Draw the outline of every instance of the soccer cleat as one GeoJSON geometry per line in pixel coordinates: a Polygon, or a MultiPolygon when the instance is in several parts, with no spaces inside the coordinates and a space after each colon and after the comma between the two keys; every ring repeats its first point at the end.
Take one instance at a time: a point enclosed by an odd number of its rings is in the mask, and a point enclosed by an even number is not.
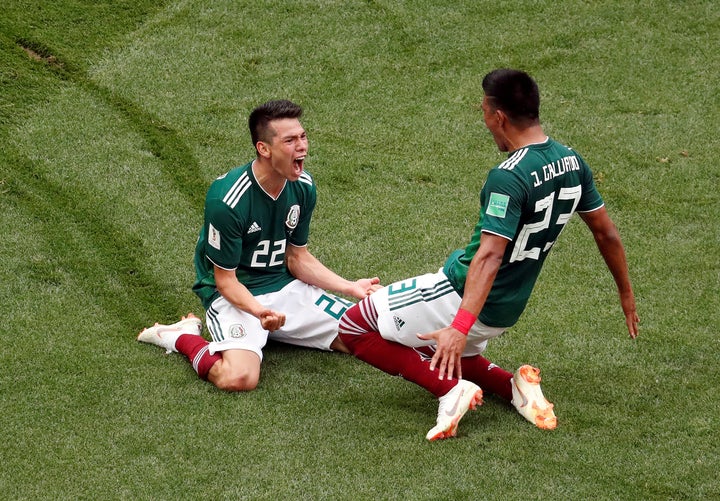
{"type": "Polygon", "coordinates": [[[436,427],[435,425],[426,435],[426,440],[433,441],[448,438],[456,436],[458,424],[460,420],[469,409],[474,410],[478,405],[482,405],[482,392],[481,388],[472,382],[461,379],[447,394],[439,398],[439,407],[436,427]]]}
{"type": "Polygon", "coordinates": [[[202,330],[202,321],[190,312],[187,316],[183,316],[179,322],[171,325],[165,325],[156,323],[151,327],[144,329],[137,337],[137,341],[153,344],[161,347],[165,349],[166,353],[177,352],[175,348],[175,342],[180,335],[185,334],[200,335],[202,330]]]}
{"type": "Polygon", "coordinates": [[[513,398],[511,402],[522,416],[539,428],[549,430],[556,428],[557,424],[557,419],[553,411],[554,405],[545,398],[540,387],[540,370],[529,365],[522,365],[515,373],[511,382],[513,398]]]}

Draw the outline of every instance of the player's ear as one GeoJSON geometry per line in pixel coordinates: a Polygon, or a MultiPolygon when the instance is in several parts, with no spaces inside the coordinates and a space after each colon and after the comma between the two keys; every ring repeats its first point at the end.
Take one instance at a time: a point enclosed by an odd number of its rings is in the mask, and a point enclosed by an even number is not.
{"type": "Polygon", "coordinates": [[[256,144],[256,149],[258,153],[258,155],[264,158],[270,158],[271,154],[270,151],[269,144],[266,143],[262,141],[258,141],[256,144]]]}
{"type": "Polygon", "coordinates": [[[507,116],[501,109],[497,108],[494,112],[498,125],[503,126],[508,122],[508,118],[507,116]]]}

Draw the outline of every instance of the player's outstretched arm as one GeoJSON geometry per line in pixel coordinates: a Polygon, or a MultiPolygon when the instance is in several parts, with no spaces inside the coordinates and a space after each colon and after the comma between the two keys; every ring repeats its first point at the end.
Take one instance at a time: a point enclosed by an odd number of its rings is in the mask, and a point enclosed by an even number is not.
{"type": "Polygon", "coordinates": [[[360,279],[354,282],[341,277],[325,266],[305,247],[288,245],[286,252],[287,265],[290,273],[298,279],[308,284],[316,286],[322,289],[339,293],[359,299],[364,298],[382,287],[378,277],[360,279]]]}
{"type": "Polygon", "coordinates": [[[597,246],[616,283],[629,334],[633,339],[637,337],[639,322],[634,295],[630,279],[625,251],[618,231],[604,206],[599,209],[591,212],[580,213],[580,216],[592,232],[597,246]]]}

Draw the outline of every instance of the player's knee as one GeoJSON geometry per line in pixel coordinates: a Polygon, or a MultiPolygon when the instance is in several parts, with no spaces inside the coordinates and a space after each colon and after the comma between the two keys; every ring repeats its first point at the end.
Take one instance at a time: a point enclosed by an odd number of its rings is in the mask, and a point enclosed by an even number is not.
{"type": "Polygon", "coordinates": [[[259,380],[259,373],[248,369],[244,369],[230,374],[225,375],[217,380],[214,384],[220,389],[226,391],[233,392],[252,391],[257,387],[259,380]]]}

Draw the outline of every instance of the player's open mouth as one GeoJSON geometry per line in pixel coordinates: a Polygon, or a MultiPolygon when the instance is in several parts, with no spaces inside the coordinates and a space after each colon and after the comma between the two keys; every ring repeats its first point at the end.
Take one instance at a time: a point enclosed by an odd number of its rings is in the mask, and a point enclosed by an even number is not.
{"type": "Polygon", "coordinates": [[[296,169],[300,174],[303,170],[303,163],[304,165],[305,156],[303,156],[294,159],[294,164],[296,169]]]}

